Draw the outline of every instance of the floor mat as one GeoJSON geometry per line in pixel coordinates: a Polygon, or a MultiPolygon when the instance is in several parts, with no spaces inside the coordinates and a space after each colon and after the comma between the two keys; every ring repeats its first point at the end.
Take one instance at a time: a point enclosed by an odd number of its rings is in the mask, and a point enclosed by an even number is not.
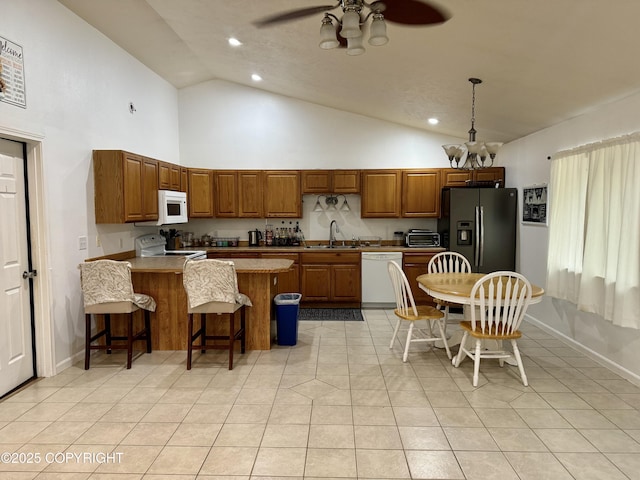
{"type": "Polygon", "coordinates": [[[301,308],[299,311],[299,315],[298,319],[302,321],[306,320],[325,321],[364,321],[362,314],[360,309],[340,308],[301,308]]]}

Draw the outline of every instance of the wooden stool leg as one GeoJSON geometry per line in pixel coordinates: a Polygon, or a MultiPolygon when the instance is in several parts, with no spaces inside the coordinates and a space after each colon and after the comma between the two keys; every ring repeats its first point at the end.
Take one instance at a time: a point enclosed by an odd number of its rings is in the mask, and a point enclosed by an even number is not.
{"type": "Polygon", "coordinates": [[[84,369],[87,370],[90,368],[90,355],[91,333],[91,314],[85,314],[85,330],[86,328],[85,337],[85,360],[84,369]]]}
{"type": "Polygon", "coordinates": [[[133,346],[133,313],[128,314],[127,331],[127,364],[126,368],[130,370],[132,362],[133,346]]]}
{"type": "MultiPolygon", "coordinates": [[[[110,314],[104,314],[105,330],[105,341],[107,346],[110,347],[112,343],[111,326],[110,314]]],[[[107,354],[111,354],[112,352],[111,348],[106,349],[107,354]]]]}
{"type": "Polygon", "coordinates": [[[241,340],[241,353],[245,353],[246,338],[245,331],[246,333],[245,326],[245,306],[244,304],[241,308],[241,333],[242,331],[241,340]]]}
{"type": "Polygon", "coordinates": [[[150,318],[150,312],[147,310],[144,311],[145,321],[146,340],[147,348],[147,353],[151,353],[152,351],[151,329],[150,318]]]}
{"type": "Polygon", "coordinates": [[[230,314],[229,315],[229,364],[228,369],[232,371],[233,365],[233,358],[235,338],[235,312],[230,314]]]}
{"type": "Polygon", "coordinates": [[[193,336],[193,314],[188,314],[188,343],[187,347],[188,351],[187,358],[187,370],[191,369],[192,358],[193,336]]]}
{"type": "Polygon", "coordinates": [[[204,313],[200,315],[201,321],[200,335],[201,335],[201,352],[203,355],[206,351],[205,346],[206,348],[206,324],[207,320],[206,313],[205,315],[204,313]]]}

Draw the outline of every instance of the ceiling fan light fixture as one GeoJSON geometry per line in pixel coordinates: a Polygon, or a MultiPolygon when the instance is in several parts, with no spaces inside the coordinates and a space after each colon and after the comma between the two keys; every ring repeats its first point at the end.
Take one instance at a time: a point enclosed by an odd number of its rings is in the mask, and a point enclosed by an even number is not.
{"type": "Polygon", "coordinates": [[[376,12],[373,16],[373,20],[371,24],[370,33],[369,44],[373,46],[381,46],[387,44],[389,40],[386,33],[386,24],[384,20],[384,16],[380,13],[376,12]]]}
{"type": "Polygon", "coordinates": [[[319,44],[320,48],[325,49],[332,49],[337,47],[341,44],[337,39],[337,35],[335,27],[331,19],[328,14],[326,14],[322,21],[320,32],[320,37],[321,39],[319,44]]]}
{"type": "Polygon", "coordinates": [[[342,26],[340,33],[341,37],[348,39],[362,37],[362,32],[360,28],[360,16],[358,12],[353,8],[348,7],[345,11],[341,22],[342,26]]]}

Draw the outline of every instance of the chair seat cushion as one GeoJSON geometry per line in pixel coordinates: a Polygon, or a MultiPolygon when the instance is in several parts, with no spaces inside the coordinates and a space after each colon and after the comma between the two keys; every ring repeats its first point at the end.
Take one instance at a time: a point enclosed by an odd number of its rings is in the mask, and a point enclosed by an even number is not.
{"type": "MultiPolygon", "coordinates": [[[[439,319],[444,317],[444,313],[432,306],[426,305],[420,305],[416,307],[418,315],[408,314],[404,314],[399,310],[395,308],[394,312],[400,319],[411,321],[424,320],[439,319]]],[[[408,312],[413,312],[410,308],[408,312]]]]}
{"type": "Polygon", "coordinates": [[[243,307],[243,305],[238,303],[234,303],[220,302],[215,301],[213,302],[209,302],[193,307],[188,307],[188,313],[233,313],[239,309],[243,307]]]}
{"type": "Polygon", "coordinates": [[[122,314],[131,313],[136,311],[140,308],[132,302],[128,301],[122,301],[118,302],[107,302],[91,305],[87,305],[84,309],[86,314],[122,314]]]}
{"type": "MultiPolygon", "coordinates": [[[[501,340],[506,339],[514,339],[521,338],[522,334],[518,329],[510,334],[490,333],[483,333],[479,328],[479,322],[475,322],[478,328],[479,329],[473,330],[470,321],[460,321],[460,327],[469,332],[470,335],[476,338],[501,340]]],[[[499,332],[501,329],[501,325],[494,325],[494,332],[499,332]]]]}

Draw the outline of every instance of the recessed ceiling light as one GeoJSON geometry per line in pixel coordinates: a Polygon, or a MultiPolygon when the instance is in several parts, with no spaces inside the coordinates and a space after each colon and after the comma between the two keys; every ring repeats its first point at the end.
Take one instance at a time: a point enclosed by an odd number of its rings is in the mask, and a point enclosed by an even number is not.
{"type": "Polygon", "coordinates": [[[258,82],[262,81],[262,77],[260,75],[256,74],[252,74],[251,77],[252,80],[256,82],[258,82]]]}
{"type": "Polygon", "coordinates": [[[229,46],[230,45],[234,47],[237,47],[242,45],[242,41],[241,43],[238,39],[232,37],[228,39],[229,46]]]}
{"type": "Polygon", "coordinates": [[[439,122],[440,121],[436,118],[429,118],[428,121],[429,124],[433,125],[437,125],[439,122]]]}

